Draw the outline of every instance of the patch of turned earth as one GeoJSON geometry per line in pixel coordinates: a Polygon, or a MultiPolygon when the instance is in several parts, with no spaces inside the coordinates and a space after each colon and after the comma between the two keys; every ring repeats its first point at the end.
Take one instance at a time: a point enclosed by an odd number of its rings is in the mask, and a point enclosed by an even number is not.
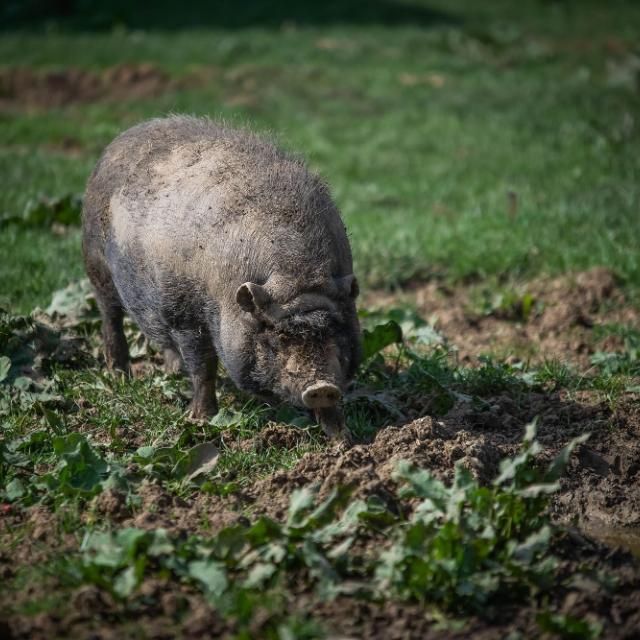
{"type": "Polygon", "coordinates": [[[540,278],[514,288],[515,298],[526,295],[532,299],[532,308],[526,319],[522,319],[516,310],[508,307],[494,309],[484,312],[479,310],[480,287],[476,286],[462,286],[451,288],[434,281],[397,294],[371,292],[363,297],[362,306],[382,309],[407,304],[414,306],[423,318],[431,321],[439,332],[455,347],[462,362],[476,362],[479,355],[492,354],[511,360],[530,360],[535,363],[550,359],[571,363],[584,370],[590,366],[590,357],[596,350],[611,351],[622,348],[621,338],[614,336],[600,337],[593,328],[603,324],[617,324],[640,327],[640,310],[628,301],[620,284],[609,269],[598,267],[583,272],[551,278],[540,278]]]}
{"type": "Polygon", "coordinates": [[[348,448],[341,444],[333,444],[323,451],[306,453],[293,468],[280,470],[258,481],[246,490],[253,511],[267,514],[279,519],[284,518],[292,491],[308,484],[318,485],[320,498],[327,496],[335,486],[351,485],[355,497],[378,496],[392,511],[400,508],[394,497],[396,487],[391,475],[399,460],[409,460],[446,480],[451,480],[456,462],[461,463],[483,482],[490,482],[498,473],[500,460],[518,452],[527,422],[538,419],[538,441],[543,445],[542,460],[550,460],[573,438],[585,432],[592,433],[589,441],[575,452],[552,504],[553,517],[559,521],[603,521],[612,526],[634,527],[640,525],[640,434],[638,403],[634,397],[623,399],[613,410],[594,393],[583,393],[577,396],[563,392],[523,393],[516,397],[503,394],[488,398],[482,411],[469,402],[461,401],[443,418],[424,417],[400,426],[389,426],[379,431],[372,443],[348,448]]]}
{"type": "Polygon", "coordinates": [[[151,63],[130,63],[113,66],[102,70],[91,70],[74,67],[66,67],[58,69],[43,70],[26,67],[7,67],[0,69],[0,110],[18,108],[49,109],[101,101],[133,100],[157,97],[165,93],[199,86],[208,82],[215,73],[213,68],[200,69],[180,78],[173,77],[164,70],[151,63]]]}

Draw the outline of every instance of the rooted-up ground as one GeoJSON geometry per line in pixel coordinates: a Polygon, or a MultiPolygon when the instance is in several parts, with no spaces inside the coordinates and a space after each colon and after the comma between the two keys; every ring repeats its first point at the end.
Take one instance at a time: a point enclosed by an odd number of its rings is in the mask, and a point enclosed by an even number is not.
{"type": "MultiPolygon", "coordinates": [[[[389,638],[503,637],[514,631],[530,636],[574,633],[574,637],[633,638],[639,625],[640,565],[634,557],[640,525],[640,414],[637,363],[629,342],[637,312],[609,271],[598,269],[561,278],[529,282],[508,305],[487,306],[474,287],[442,290],[437,286],[417,287],[400,298],[369,294],[368,301],[383,309],[364,319],[404,316],[406,348],[423,354],[420,366],[430,367],[428,378],[406,378],[393,346],[387,350],[386,364],[372,362],[362,373],[347,403],[349,422],[362,441],[351,448],[324,442],[302,414],[252,408],[225,383],[222,416],[207,425],[189,423],[183,413],[186,389],[179,379],[162,376],[155,356],[140,355],[132,389],[123,380],[99,374],[81,343],[36,341],[42,357],[58,361],[58,391],[70,401],[22,411],[15,405],[8,415],[9,434],[28,438],[32,460],[7,474],[22,479],[23,496],[4,506],[1,569],[8,588],[0,602],[10,638],[86,637],[229,637],[246,632],[253,637],[275,637],[283,624],[299,637],[316,637],[320,634],[389,638]],[[123,601],[91,573],[77,577],[83,531],[104,530],[164,531],[176,542],[195,535],[206,541],[226,527],[249,526],[263,516],[284,524],[295,490],[315,485],[319,502],[341,487],[350,487],[352,500],[373,499],[395,518],[408,518],[416,503],[401,496],[395,471],[404,459],[450,484],[457,464],[468,470],[481,486],[490,487],[503,459],[518,455],[526,425],[535,419],[541,452],[535,456],[537,467],[551,460],[572,438],[589,432],[590,438],[574,451],[547,510],[558,527],[547,552],[557,559],[552,579],[523,599],[488,601],[482,615],[461,605],[440,609],[398,596],[363,596],[349,589],[330,598],[317,594],[317,578],[293,562],[268,600],[252,605],[247,619],[217,609],[193,582],[147,565],[137,585],[123,601]],[[47,495],[37,488],[39,475],[64,472],[46,452],[42,425],[58,434],[81,432],[102,455],[131,477],[126,486],[112,479],[84,497],[52,484],[47,495]],[[206,442],[220,453],[203,486],[180,483],[179,452],[206,442]],[[580,310],[547,337],[540,328],[560,305],[580,310]],[[543,335],[523,364],[521,335],[543,335]],[[409,304],[432,313],[429,333],[414,315],[409,304]],[[141,447],[161,451],[162,445],[171,449],[172,463],[154,453],[144,460],[141,447]],[[523,290],[535,298],[528,313],[522,314],[523,290]],[[572,364],[570,369],[549,360],[552,355],[572,364]],[[419,336],[429,336],[436,346],[420,344],[419,336]],[[472,343],[461,326],[473,328],[472,343]],[[424,387],[434,377],[440,386],[424,387]],[[375,380],[387,374],[383,388],[375,380]]],[[[375,527],[359,533],[352,544],[353,558],[375,558],[392,543],[392,531],[375,527]]],[[[66,326],[65,332],[95,326],[89,306],[79,316],[54,316],[53,326],[66,326]]],[[[363,568],[344,572],[342,588],[363,568]]],[[[44,382],[32,365],[23,370],[44,382]]]]}

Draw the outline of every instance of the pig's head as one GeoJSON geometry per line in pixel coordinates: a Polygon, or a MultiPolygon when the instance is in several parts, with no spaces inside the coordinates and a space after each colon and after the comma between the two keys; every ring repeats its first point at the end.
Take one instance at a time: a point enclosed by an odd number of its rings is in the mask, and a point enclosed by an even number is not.
{"type": "Polygon", "coordinates": [[[253,377],[258,386],[295,405],[313,409],[327,431],[339,431],[341,427],[327,423],[338,420],[336,409],[349,382],[353,378],[360,359],[359,329],[354,300],[358,293],[357,281],[352,274],[331,281],[313,290],[297,294],[285,303],[279,302],[268,286],[247,282],[240,286],[236,293],[236,301],[250,317],[255,329],[255,365],[253,377]]]}

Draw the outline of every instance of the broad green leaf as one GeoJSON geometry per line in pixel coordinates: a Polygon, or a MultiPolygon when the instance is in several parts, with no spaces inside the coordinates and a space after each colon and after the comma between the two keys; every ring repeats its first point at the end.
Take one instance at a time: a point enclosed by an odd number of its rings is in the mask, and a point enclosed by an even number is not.
{"type": "Polygon", "coordinates": [[[430,325],[425,325],[411,330],[406,330],[403,326],[403,331],[409,340],[413,340],[418,344],[427,345],[425,346],[441,345],[445,343],[445,338],[430,325]]]}
{"type": "Polygon", "coordinates": [[[57,484],[62,490],[66,488],[72,491],[83,491],[90,492],[97,488],[108,470],[108,466],[104,459],[96,453],[82,434],[74,433],[64,436],[58,436],[52,439],[53,449],[60,461],[56,470],[47,476],[50,486],[57,484]]]}
{"type": "Polygon", "coordinates": [[[152,458],[156,450],[156,448],[152,446],[144,446],[136,449],[136,455],[142,458],[152,458]]]}
{"type": "Polygon", "coordinates": [[[308,517],[302,520],[298,526],[305,529],[310,527],[315,528],[319,526],[333,518],[337,510],[345,504],[351,493],[350,487],[338,486],[332,490],[328,497],[319,504],[309,513],[308,517]]]}
{"type": "Polygon", "coordinates": [[[250,528],[246,530],[245,535],[246,539],[253,547],[257,547],[278,538],[282,535],[282,528],[280,524],[266,517],[260,517],[250,528]]]}
{"type": "Polygon", "coordinates": [[[527,468],[530,463],[531,459],[541,451],[541,447],[535,438],[537,431],[537,421],[535,420],[525,426],[525,435],[520,454],[510,459],[504,459],[500,464],[500,473],[493,483],[496,487],[512,480],[512,486],[517,487],[519,483],[519,478],[522,472],[527,468]]]}
{"type": "Polygon", "coordinates": [[[123,566],[124,558],[123,550],[121,546],[117,544],[112,534],[108,532],[95,531],[86,534],[81,546],[80,550],[85,553],[85,562],[103,567],[119,568],[123,566]]]}
{"type": "Polygon", "coordinates": [[[97,314],[97,310],[92,287],[88,279],[86,279],[71,283],[66,287],[57,291],[53,294],[51,302],[47,308],[46,313],[51,316],[56,315],[80,319],[92,313],[97,314]]]}
{"type": "Polygon", "coordinates": [[[205,587],[206,592],[214,598],[220,597],[227,588],[228,582],[225,569],[223,564],[212,560],[196,560],[189,563],[187,571],[188,575],[205,587]]]}
{"type": "Polygon", "coordinates": [[[264,586],[273,576],[277,571],[277,564],[266,562],[260,562],[253,565],[248,574],[244,582],[244,587],[252,589],[264,586]]]}
{"type": "Polygon", "coordinates": [[[119,573],[116,577],[113,583],[113,589],[116,594],[122,598],[128,597],[137,587],[140,581],[138,574],[140,569],[135,565],[131,565],[119,573]]]}
{"type": "Polygon", "coordinates": [[[342,557],[347,555],[355,539],[355,536],[351,536],[346,538],[339,543],[330,548],[327,553],[327,557],[333,560],[338,559],[342,557]]]}
{"type": "Polygon", "coordinates": [[[147,542],[151,540],[152,533],[134,527],[130,527],[119,530],[116,535],[115,542],[122,550],[124,557],[131,559],[135,556],[142,542],[147,542]]]}
{"type": "Polygon", "coordinates": [[[403,480],[409,484],[409,488],[401,490],[401,495],[413,495],[431,500],[438,510],[444,510],[448,491],[443,483],[431,475],[429,471],[415,467],[416,466],[406,460],[402,460],[397,463],[396,468],[392,474],[394,479],[403,480]]]}
{"type": "Polygon", "coordinates": [[[524,442],[527,443],[532,442],[536,438],[537,432],[537,418],[536,418],[525,426],[525,431],[524,442]]]}
{"type": "Polygon", "coordinates": [[[211,442],[204,442],[195,446],[188,451],[184,466],[180,471],[184,475],[187,482],[191,482],[199,476],[211,473],[214,469],[217,463],[220,453],[218,448],[211,442]]]}
{"type": "Polygon", "coordinates": [[[552,482],[558,479],[564,471],[567,465],[569,459],[574,449],[588,440],[590,436],[590,433],[585,433],[571,440],[559,453],[549,466],[545,478],[546,481],[552,482]]]}
{"type": "Polygon", "coordinates": [[[515,546],[512,553],[514,559],[522,563],[527,564],[531,563],[535,558],[539,554],[547,549],[551,538],[551,530],[549,526],[543,526],[540,530],[534,532],[523,542],[515,546]]]}
{"type": "Polygon", "coordinates": [[[547,611],[537,616],[536,620],[541,629],[544,631],[552,633],[557,637],[580,640],[594,640],[600,637],[603,628],[601,623],[573,617],[568,615],[556,614],[547,611]]]}
{"type": "Polygon", "coordinates": [[[362,500],[355,500],[347,507],[339,520],[332,522],[317,530],[310,533],[314,541],[325,544],[331,541],[337,537],[347,535],[355,530],[361,521],[360,518],[362,514],[367,512],[368,506],[366,502],[362,500]]]}
{"type": "Polygon", "coordinates": [[[172,554],[175,549],[175,545],[171,540],[168,533],[165,529],[160,528],[154,531],[152,541],[147,551],[148,555],[153,557],[172,554]]]}
{"type": "Polygon", "coordinates": [[[317,579],[325,581],[336,582],[339,576],[325,555],[320,550],[316,544],[309,539],[305,539],[302,545],[301,554],[303,559],[309,570],[311,576],[317,579]]]}
{"type": "Polygon", "coordinates": [[[388,346],[395,343],[401,343],[403,338],[402,334],[402,330],[399,324],[393,320],[391,320],[383,324],[378,325],[371,330],[364,329],[363,334],[363,362],[365,362],[373,356],[388,346]]]}
{"type": "Polygon", "coordinates": [[[6,495],[8,500],[13,501],[17,500],[25,495],[26,490],[22,481],[18,478],[15,478],[6,485],[5,490],[6,495]]]}
{"type": "Polygon", "coordinates": [[[293,490],[290,498],[287,522],[287,526],[298,526],[306,513],[313,505],[316,492],[306,486],[304,488],[293,490]]]}
{"type": "Polygon", "coordinates": [[[525,498],[535,498],[542,495],[549,495],[558,491],[561,485],[557,482],[552,482],[548,483],[538,483],[529,485],[521,489],[517,490],[517,494],[525,498]]]}

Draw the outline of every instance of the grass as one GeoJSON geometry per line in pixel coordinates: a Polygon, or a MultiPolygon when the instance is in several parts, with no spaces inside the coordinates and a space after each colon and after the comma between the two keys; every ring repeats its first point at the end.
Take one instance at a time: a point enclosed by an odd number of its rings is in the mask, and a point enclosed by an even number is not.
{"type": "MultiPolygon", "coordinates": [[[[97,71],[120,63],[151,62],[177,78],[203,68],[214,69],[201,84],[148,99],[74,104],[49,110],[5,108],[0,129],[0,162],[5,182],[0,198],[0,212],[16,215],[39,193],[54,196],[80,192],[101,149],[121,130],[144,118],[179,111],[207,115],[275,132],[287,147],[302,152],[329,181],[349,227],[358,272],[367,285],[392,287],[412,279],[436,274],[454,279],[484,276],[517,277],[603,265],[611,267],[634,289],[640,284],[640,253],[638,129],[633,116],[640,104],[632,63],[633,45],[637,40],[638,8],[630,3],[617,3],[615,11],[584,3],[527,2],[515,8],[499,1],[482,5],[461,1],[441,5],[449,20],[402,20],[390,27],[374,23],[372,9],[357,22],[358,11],[322,15],[301,12],[297,29],[258,25],[247,8],[248,29],[224,29],[213,24],[190,30],[138,30],[136,16],[114,10],[116,29],[104,28],[92,33],[64,20],[48,32],[8,31],[0,42],[3,64],[46,69],[76,66],[97,71]],[[72,141],[72,154],[63,150],[72,141]]],[[[46,229],[24,229],[5,227],[0,235],[2,295],[12,308],[23,311],[47,303],[51,292],[81,273],[78,231],[56,238],[46,229]]],[[[92,15],[80,15],[87,25],[92,15]]]]}

